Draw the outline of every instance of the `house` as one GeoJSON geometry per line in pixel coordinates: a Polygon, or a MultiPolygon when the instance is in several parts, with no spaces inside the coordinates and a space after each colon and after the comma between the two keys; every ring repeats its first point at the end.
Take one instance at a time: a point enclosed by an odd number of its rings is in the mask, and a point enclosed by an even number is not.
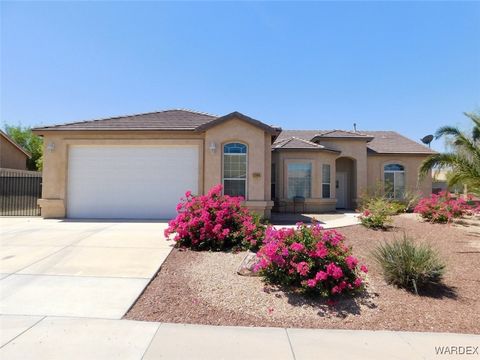
{"type": "Polygon", "coordinates": [[[44,137],[43,195],[39,201],[43,217],[97,218],[170,218],[174,216],[177,202],[187,189],[200,195],[215,185],[222,182],[226,194],[244,196],[246,206],[266,216],[273,210],[291,211],[295,202],[301,199],[306,212],[332,211],[338,208],[355,208],[361,194],[381,183],[390,197],[401,197],[404,190],[421,190],[425,195],[431,192],[431,176],[418,182],[418,168],[423,159],[433,153],[430,149],[391,131],[362,132],[337,130],[327,131],[282,130],[236,112],[221,117],[188,110],[169,110],[50,126],[34,129],[35,133],[44,137]]]}
{"type": "Polygon", "coordinates": [[[4,132],[0,130],[0,168],[27,170],[27,160],[32,156],[26,151],[4,132]]]}

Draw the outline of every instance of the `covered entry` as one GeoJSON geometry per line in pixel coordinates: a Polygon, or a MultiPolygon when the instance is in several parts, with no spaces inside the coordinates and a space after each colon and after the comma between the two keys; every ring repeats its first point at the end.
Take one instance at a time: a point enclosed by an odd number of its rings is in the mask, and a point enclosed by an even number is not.
{"type": "Polygon", "coordinates": [[[337,203],[336,207],[339,209],[352,209],[354,206],[354,199],[357,197],[355,183],[356,185],[356,162],[354,159],[347,157],[341,157],[336,160],[336,178],[335,182],[337,203]]]}

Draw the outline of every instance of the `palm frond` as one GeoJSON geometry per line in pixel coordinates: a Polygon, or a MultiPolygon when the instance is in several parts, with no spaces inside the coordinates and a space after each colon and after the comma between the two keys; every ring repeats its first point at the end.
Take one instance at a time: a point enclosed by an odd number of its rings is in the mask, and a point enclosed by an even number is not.
{"type": "Polygon", "coordinates": [[[461,130],[456,127],[450,126],[441,126],[435,133],[435,138],[438,139],[444,136],[450,135],[455,137],[461,134],[462,133],[461,130]]]}
{"type": "Polygon", "coordinates": [[[458,155],[454,153],[438,153],[431,156],[424,160],[421,165],[419,171],[420,177],[423,177],[428,174],[431,170],[435,168],[440,169],[451,167],[457,162],[458,155]]]}
{"type": "Polygon", "coordinates": [[[443,169],[447,168],[451,169],[451,175],[448,180],[450,186],[460,184],[464,184],[468,186],[469,191],[480,195],[480,114],[474,113],[464,113],[473,123],[472,136],[467,135],[458,128],[453,126],[444,126],[438,129],[435,135],[437,139],[444,136],[449,136],[453,137],[452,142],[454,146],[453,152],[435,154],[424,160],[419,169],[419,178],[423,178],[433,169],[443,169]]]}
{"type": "Polygon", "coordinates": [[[480,113],[469,112],[465,112],[464,115],[468,117],[473,123],[472,136],[473,141],[475,142],[480,141],[480,113]]]}

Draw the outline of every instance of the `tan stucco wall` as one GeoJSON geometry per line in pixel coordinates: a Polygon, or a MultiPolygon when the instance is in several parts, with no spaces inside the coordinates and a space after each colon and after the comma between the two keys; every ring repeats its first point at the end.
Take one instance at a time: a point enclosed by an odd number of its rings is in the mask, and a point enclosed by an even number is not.
{"type": "Polygon", "coordinates": [[[349,180],[347,198],[347,208],[355,208],[358,204],[359,198],[368,190],[371,194],[379,182],[383,182],[383,166],[389,163],[399,163],[405,166],[405,173],[406,189],[410,191],[419,191],[424,195],[431,194],[432,184],[431,176],[425,177],[422,181],[418,182],[418,169],[421,163],[427,156],[423,155],[367,155],[366,141],[345,139],[333,140],[328,139],[320,141],[323,145],[342,152],[338,154],[322,152],[281,150],[274,151],[272,161],[275,165],[276,171],[276,203],[282,205],[282,211],[293,211],[293,202],[287,199],[287,176],[286,165],[290,161],[303,161],[312,163],[312,199],[306,199],[306,211],[314,212],[334,210],[336,205],[335,176],[337,171],[345,171],[349,180]],[[322,163],[329,163],[331,167],[331,200],[321,199],[321,167],[322,163]],[[352,159],[353,163],[348,163],[347,159],[352,159]]]}
{"type": "Polygon", "coordinates": [[[182,132],[172,132],[168,133],[154,132],[116,132],[118,133],[96,131],[92,132],[48,132],[44,134],[44,154],[42,199],[38,200],[42,210],[42,216],[47,218],[56,217],[65,217],[68,200],[67,195],[68,173],[68,152],[69,146],[78,145],[93,145],[97,146],[106,145],[182,145],[197,145],[199,149],[199,189],[203,189],[203,134],[197,134],[182,132]],[[47,146],[51,143],[55,144],[55,149],[51,152],[47,150],[47,146]]]}
{"type": "Polygon", "coordinates": [[[423,160],[429,156],[424,155],[368,155],[368,191],[371,193],[375,191],[379,184],[383,184],[383,180],[384,176],[383,171],[385,165],[395,163],[402,164],[405,168],[405,186],[406,190],[415,192],[416,191],[420,191],[424,197],[432,193],[432,178],[430,174],[420,181],[418,179],[418,170],[423,160]]]}
{"type": "Polygon", "coordinates": [[[232,142],[239,142],[248,146],[248,166],[247,189],[246,204],[252,209],[268,217],[271,208],[273,204],[270,200],[270,192],[271,136],[267,134],[261,129],[242,120],[232,119],[209,129],[205,135],[205,187],[209,188],[217,184],[222,183],[222,177],[223,145],[232,142]],[[215,152],[210,151],[210,146],[213,142],[216,147],[215,152]]]}
{"type": "Polygon", "coordinates": [[[335,209],[336,200],[335,197],[335,161],[337,154],[332,152],[316,151],[277,150],[273,152],[273,156],[272,161],[275,165],[276,171],[276,205],[282,204],[278,210],[285,211],[293,211],[293,200],[288,199],[287,178],[288,178],[287,165],[291,162],[308,162],[312,164],[311,198],[305,200],[305,212],[314,212],[331,211],[335,209]],[[322,199],[322,164],[330,164],[330,199],[322,199]]]}
{"type": "Polygon", "coordinates": [[[239,142],[248,145],[248,169],[246,206],[268,217],[272,206],[271,195],[271,167],[272,161],[276,166],[276,201],[286,203],[286,211],[293,211],[293,202],[287,198],[287,179],[286,164],[291,161],[307,161],[312,163],[312,197],[306,200],[306,211],[317,212],[334,210],[336,205],[335,190],[336,159],[345,157],[355,161],[354,167],[356,174],[350,178],[354,182],[350,188],[356,188],[354,194],[356,198],[383,179],[383,166],[390,162],[398,162],[406,167],[406,185],[409,190],[419,189],[425,194],[431,193],[431,176],[425,179],[417,185],[417,171],[420,164],[426,156],[408,155],[397,156],[393,155],[367,155],[366,142],[362,140],[322,140],[321,144],[340,151],[340,154],[322,151],[303,151],[281,150],[271,153],[271,136],[262,129],[239,119],[233,119],[213,127],[202,133],[187,131],[168,132],[152,131],[98,131],[68,132],[64,131],[37,133],[44,136],[44,148],[43,191],[42,198],[39,202],[44,217],[65,217],[68,200],[67,196],[68,170],[68,146],[78,145],[197,145],[199,149],[199,192],[204,193],[213,186],[222,182],[223,144],[230,142],[239,142]],[[331,164],[331,199],[323,199],[321,194],[322,164],[331,164]],[[51,152],[46,149],[49,143],[55,143],[55,149],[51,152]],[[211,144],[215,144],[216,150],[210,151],[211,144]]]}
{"type": "Polygon", "coordinates": [[[67,132],[36,132],[44,136],[44,154],[42,199],[38,200],[42,210],[42,216],[47,218],[56,217],[65,217],[68,200],[67,196],[68,172],[68,146],[77,145],[197,145],[199,149],[199,192],[204,193],[213,186],[222,182],[222,145],[227,142],[235,141],[244,143],[248,145],[248,192],[245,204],[253,210],[269,217],[272,204],[270,200],[270,150],[271,136],[267,134],[261,129],[241,120],[231,120],[208,129],[205,133],[190,132],[128,131],[107,132],[97,131],[67,132]],[[209,148],[212,142],[216,144],[217,149],[213,154],[209,148]],[[55,149],[51,152],[46,149],[49,143],[55,144],[55,149]]]}
{"type": "Polygon", "coordinates": [[[350,206],[354,206],[357,204],[359,195],[366,191],[367,187],[367,153],[366,142],[365,140],[349,139],[322,139],[319,143],[332,149],[341,151],[340,157],[345,157],[353,159],[355,162],[356,173],[355,178],[355,197],[353,200],[354,204],[350,204],[350,206]]]}
{"type": "Polygon", "coordinates": [[[26,170],[27,168],[26,164],[27,160],[27,156],[21,151],[2,136],[0,136],[0,168],[5,168],[26,170]]]}

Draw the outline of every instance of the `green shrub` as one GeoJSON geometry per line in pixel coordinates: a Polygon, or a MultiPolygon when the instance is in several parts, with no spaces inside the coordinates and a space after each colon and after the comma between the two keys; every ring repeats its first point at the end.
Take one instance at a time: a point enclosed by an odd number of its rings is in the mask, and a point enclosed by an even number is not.
{"type": "Polygon", "coordinates": [[[394,215],[404,213],[407,211],[407,206],[401,202],[397,200],[393,200],[389,202],[390,210],[390,212],[394,215]]]}
{"type": "Polygon", "coordinates": [[[373,198],[371,199],[363,205],[364,207],[363,211],[359,218],[362,224],[368,228],[379,229],[385,229],[391,221],[391,216],[396,214],[396,209],[392,207],[390,202],[383,198],[379,197],[380,198],[373,198]]]}
{"type": "Polygon", "coordinates": [[[424,288],[429,285],[441,282],[445,269],[445,264],[439,258],[438,254],[432,247],[427,244],[417,244],[410,238],[404,234],[402,239],[379,245],[372,253],[374,259],[382,268],[384,277],[387,282],[414,292],[418,295],[418,290],[424,288]]]}

